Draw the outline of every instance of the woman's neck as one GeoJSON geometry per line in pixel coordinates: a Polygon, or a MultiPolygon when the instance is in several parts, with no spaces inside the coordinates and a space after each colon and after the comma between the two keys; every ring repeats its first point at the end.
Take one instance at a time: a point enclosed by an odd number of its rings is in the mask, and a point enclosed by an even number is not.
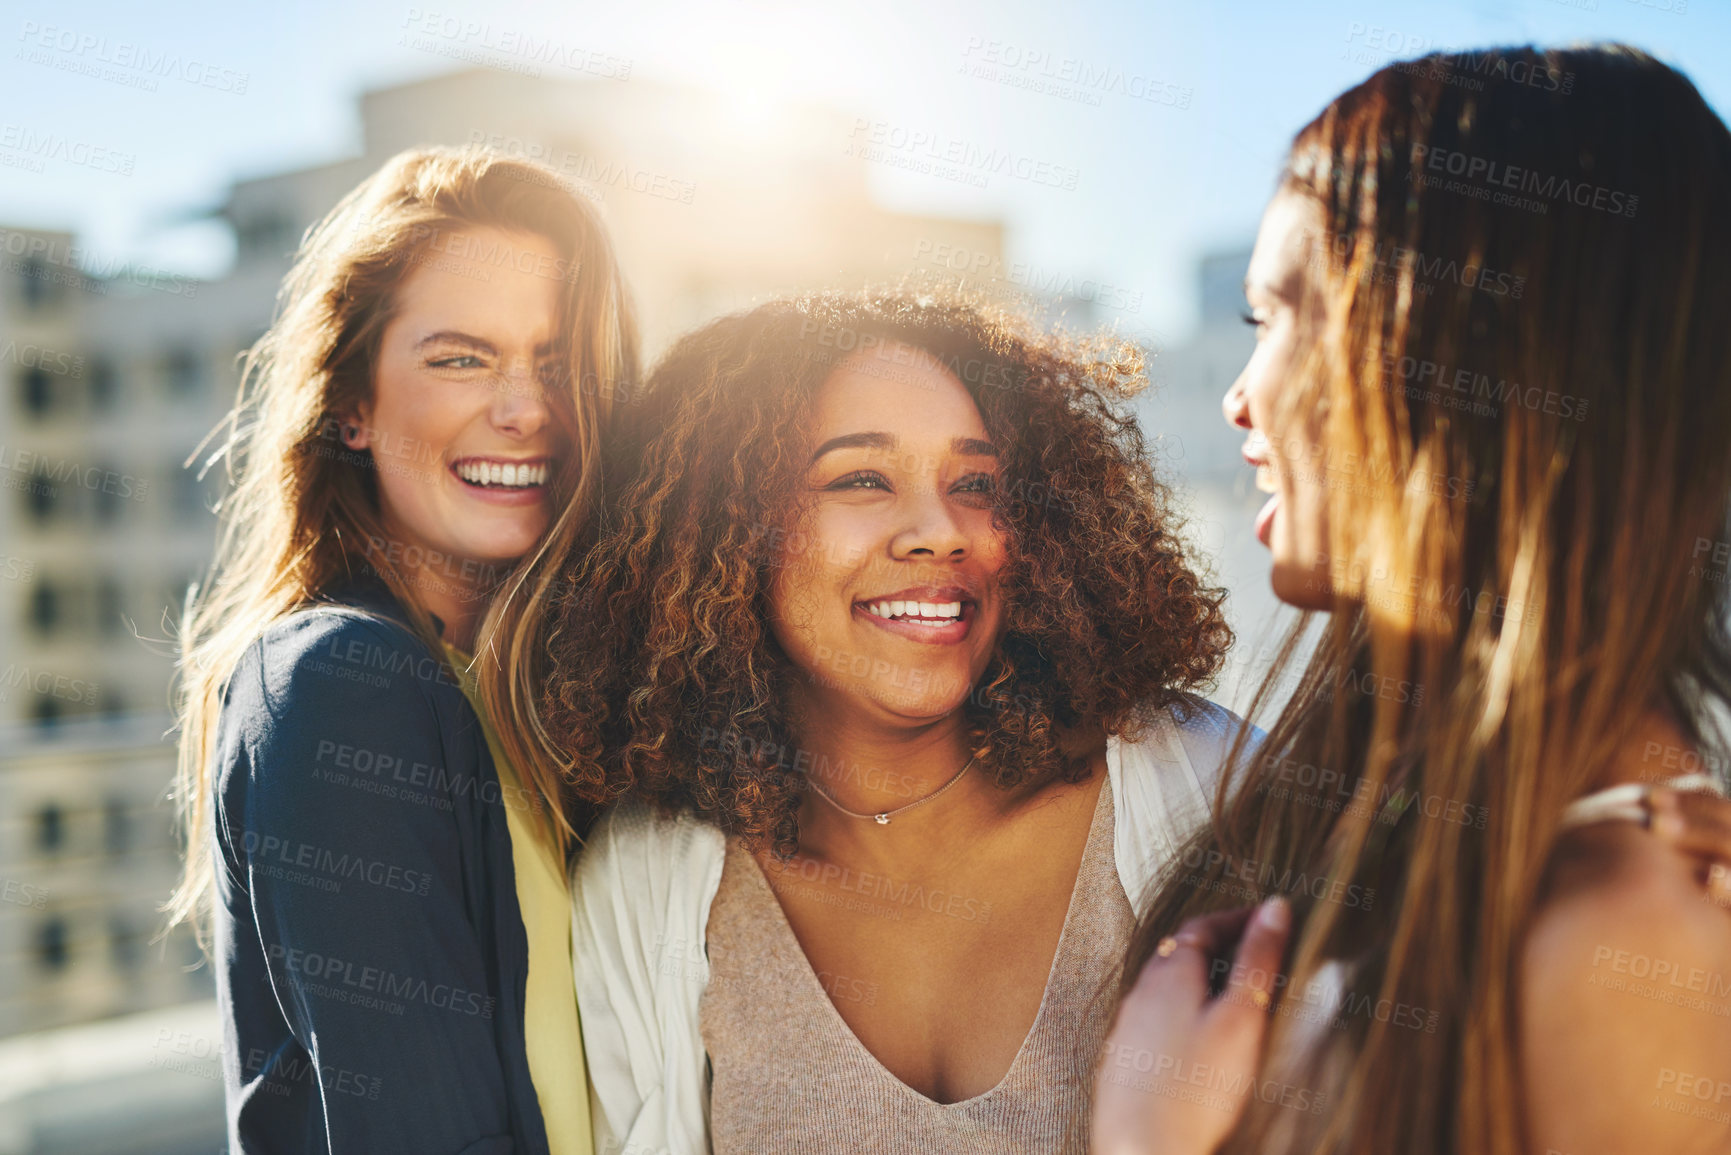
{"type": "MultiPolygon", "coordinates": [[[[393,574],[401,595],[413,600],[414,605],[435,618],[442,642],[469,653],[473,649],[480,624],[488,604],[487,589],[496,582],[510,563],[489,563],[455,557],[417,543],[379,555],[371,554],[367,559],[377,572],[393,574]]],[[[395,546],[415,540],[398,528],[389,509],[383,517],[389,540],[395,546]]]]}
{"type": "Polygon", "coordinates": [[[807,719],[795,729],[796,748],[786,757],[795,773],[803,774],[809,788],[800,814],[801,848],[825,856],[848,848],[897,857],[931,844],[936,835],[958,835],[957,823],[970,828],[987,821],[1008,800],[972,769],[971,736],[960,712],[926,727],[898,728],[869,724],[828,711],[805,711],[807,719]],[[879,823],[873,816],[888,815],[888,822],[879,823]]]}
{"type": "MultiPolygon", "coordinates": [[[[441,641],[465,653],[472,653],[481,617],[480,606],[484,604],[477,598],[471,600],[449,594],[435,597],[420,596],[418,600],[425,611],[434,616],[441,627],[441,641]]],[[[415,588],[411,577],[411,589],[415,588]]]]}
{"type": "Polygon", "coordinates": [[[1651,707],[1637,719],[1627,736],[1621,741],[1602,782],[1605,787],[1626,783],[1652,784],[1703,770],[1706,761],[1667,706],[1651,707]]]}

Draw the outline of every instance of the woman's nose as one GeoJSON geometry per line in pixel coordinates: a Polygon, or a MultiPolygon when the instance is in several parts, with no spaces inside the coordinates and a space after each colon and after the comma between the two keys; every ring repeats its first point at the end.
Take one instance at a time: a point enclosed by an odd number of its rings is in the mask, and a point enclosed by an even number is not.
{"type": "Polygon", "coordinates": [[[1247,397],[1241,376],[1229,387],[1222,400],[1223,414],[1228,424],[1236,428],[1251,429],[1247,397]]]}

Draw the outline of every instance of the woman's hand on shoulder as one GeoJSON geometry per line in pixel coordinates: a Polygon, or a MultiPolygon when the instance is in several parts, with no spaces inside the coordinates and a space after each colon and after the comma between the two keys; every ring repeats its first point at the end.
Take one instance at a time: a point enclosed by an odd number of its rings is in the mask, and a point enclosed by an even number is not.
{"type": "Polygon", "coordinates": [[[1527,937],[1521,963],[1519,1007],[1522,1073],[1533,1149],[1592,1155],[1635,1151],[1722,1152],[1731,1147],[1731,918],[1704,893],[1702,865],[1694,856],[1630,823],[1606,823],[1572,834],[1527,937]]]}
{"type": "Polygon", "coordinates": [[[1701,884],[1709,898],[1720,906],[1731,910],[1731,800],[1705,791],[1681,791],[1658,787],[1650,793],[1648,800],[1653,817],[1653,832],[1680,851],[1699,861],[1701,884]]]}
{"type": "Polygon", "coordinates": [[[1092,1149],[1098,1155],[1211,1155],[1240,1119],[1259,1068],[1272,991],[1290,929],[1290,909],[1282,899],[1271,899],[1254,912],[1245,909],[1194,918],[1161,944],[1121,1003],[1114,1028],[1104,1047],[1096,1080],[1092,1149]],[[1210,997],[1210,961],[1225,958],[1234,939],[1239,941],[1222,995],[1210,997]]]}

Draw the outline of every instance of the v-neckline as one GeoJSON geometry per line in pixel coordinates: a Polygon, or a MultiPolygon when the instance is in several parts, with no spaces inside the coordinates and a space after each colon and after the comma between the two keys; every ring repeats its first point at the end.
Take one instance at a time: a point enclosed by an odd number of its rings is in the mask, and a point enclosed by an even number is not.
{"type": "Polygon", "coordinates": [[[751,880],[746,885],[761,889],[759,896],[772,907],[774,931],[797,956],[801,982],[808,996],[814,996],[847,1046],[861,1054],[874,1073],[926,1107],[947,1111],[961,1111],[1001,1093],[1024,1062],[1030,1045],[1045,1021],[1059,964],[1071,936],[1084,872],[1095,850],[1095,839],[1112,834],[1110,824],[1102,823],[1101,816],[1111,791],[1110,774],[1103,774],[1062,925],[1036,1013],[1007,1069],[990,1088],[966,1099],[945,1103],[918,1091],[892,1072],[858,1037],[825,991],[757,857],[735,843],[731,848],[749,863],[751,880]]]}

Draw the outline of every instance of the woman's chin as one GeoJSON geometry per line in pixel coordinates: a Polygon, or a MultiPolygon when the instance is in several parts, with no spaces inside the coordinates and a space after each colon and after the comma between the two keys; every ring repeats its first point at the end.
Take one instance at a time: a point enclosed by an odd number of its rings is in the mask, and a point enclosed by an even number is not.
{"type": "Polygon", "coordinates": [[[1334,609],[1334,596],[1326,571],[1284,563],[1277,558],[1271,570],[1270,583],[1272,591],[1281,602],[1302,610],[1325,611],[1334,609]]]}
{"type": "Polygon", "coordinates": [[[967,700],[967,692],[921,693],[900,694],[880,691],[862,695],[866,700],[863,704],[874,712],[888,715],[907,723],[935,722],[949,716],[964,706],[967,700]]]}

